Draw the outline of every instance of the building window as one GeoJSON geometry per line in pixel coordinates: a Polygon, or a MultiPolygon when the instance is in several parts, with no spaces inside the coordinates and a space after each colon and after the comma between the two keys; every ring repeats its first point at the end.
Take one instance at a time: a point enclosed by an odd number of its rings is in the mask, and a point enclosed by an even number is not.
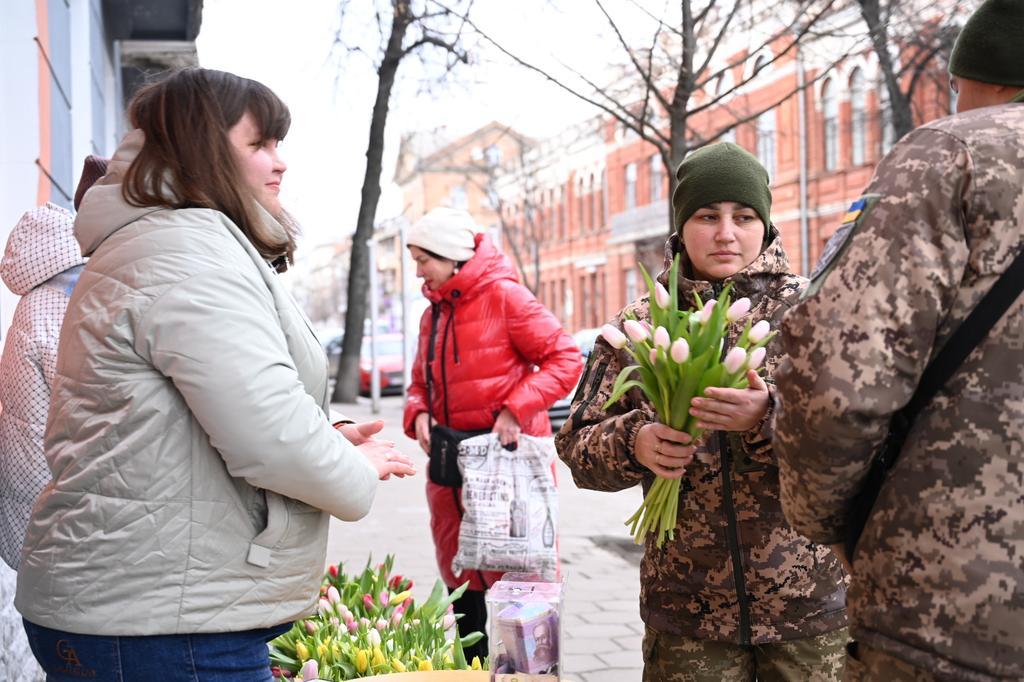
{"type": "Polygon", "coordinates": [[[637,167],[635,163],[631,163],[626,166],[624,171],[625,177],[624,191],[625,193],[625,209],[630,210],[636,207],[636,193],[637,167]]]}
{"type": "Polygon", "coordinates": [[[500,148],[492,144],[487,147],[484,151],[484,156],[487,167],[494,168],[501,164],[502,156],[500,148]]]}
{"type": "Polygon", "coordinates": [[[599,227],[603,227],[607,224],[606,211],[606,204],[605,200],[606,194],[606,171],[602,170],[600,178],[600,185],[598,191],[598,197],[597,202],[599,213],[599,227]]]}
{"type": "Polygon", "coordinates": [[[584,181],[582,177],[578,179],[577,188],[577,218],[578,230],[581,235],[584,231],[585,227],[584,218],[585,203],[584,196],[584,181]]]}
{"type": "Polygon", "coordinates": [[[864,163],[866,159],[866,96],[863,72],[859,68],[854,70],[850,80],[851,124],[851,164],[860,165],[864,163]]]}
{"type": "Polygon", "coordinates": [[[892,109],[889,98],[888,91],[884,83],[880,83],[880,90],[881,131],[880,138],[880,155],[885,155],[892,147],[895,141],[895,130],[892,119],[892,109]]]}
{"type": "Polygon", "coordinates": [[[824,84],[822,90],[822,105],[824,120],[823,132],[824,152],[824,162],[826,170],[835,170],[838,165],[838,149],[839,145],[838,126],[838,102],[833,82],[830,78],[824,84]]]}
{"type": "Polygon", "coordinates": [[[449,201],[451,208],[462,210],[468,210],[468,198],[466,188],[462,186],[456,186],[451,188],[449,195],[449,201]]]}
{"type": "Polygon", "coordinates": [[[776,171],[776,113],[774,109],[762,113],[758,118],[756,125],[756,147],[758,159],[768,172],[770,178],[774,176],[776,171]]]}
{"type": "Polygon", "coordinates": [[[567,211],[564,187],[559,189],[558,208],[558,237],[560,240],[565,238],[567,233],[566,229],[567,211]]]}
{"type": "Polygon", "coordinates": [[[629,304],[629,303],[637,299],[637,274],[635,269],[630,269],[625,272],[625,301],[623,305],[629,304]]]}
{"type": "Polygon", "coordinates": [[[659,154],[654,154],[649,158],[650,178],[650,198],[651,204],[662,199],[664,180],[662,172],[662,162],[659,154]]]}
{"type": "Polygon", "coordinates": [[[592,173],[589,178],[590,190],[590,208],[588,218],[588,228],[595,229],[599,226],[598,213],[598,194],[594,176],[592,173]]]}

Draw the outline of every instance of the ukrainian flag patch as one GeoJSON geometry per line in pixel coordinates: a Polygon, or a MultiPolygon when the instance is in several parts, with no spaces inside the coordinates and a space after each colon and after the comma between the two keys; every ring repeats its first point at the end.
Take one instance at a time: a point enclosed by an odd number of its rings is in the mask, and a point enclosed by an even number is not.
{"type": "Polygon", "coordinates": [[[843,217],[842,222],[827,243],[815,267],[810,275],[811,282],[801,298],[806,298],[816,294],[848,245],[850,241],[865,218],[880,198],[878,194],[868,194],[853,202],[843,217]]]}
{"type": "Polygon", "coordinates": [[[855,222],[860,216],[867,204],[867,198],[862,197],[851,204],[841,222],[842,225],[855,222]]]}

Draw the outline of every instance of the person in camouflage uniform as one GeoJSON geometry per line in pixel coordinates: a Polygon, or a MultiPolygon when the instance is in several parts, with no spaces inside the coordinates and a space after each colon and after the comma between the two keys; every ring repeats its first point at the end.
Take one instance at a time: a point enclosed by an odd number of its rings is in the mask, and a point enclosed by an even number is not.
{"type": "MultiPolygon", "coordinates": [[[[676,536],[660,548],[649,534],[641,566],[641,615],[647,628],[643,646],[646,680],[825,680],[839,680],[846,641],[845,578],[837,559],[827,547],[815,545],[791,529],[782,516],[777,468],[772,446],[771,376],[780,352],[776,341],[769,342],[766,369],[768,384],[752,373],[750,390],[708,389],[705,399],[694,399],[693,412],[709,431],[695,447],[687,435],[657,423],[653,407],[637,388],[605,409],[619,370],[631,363],[625,350],[615,350],[602,337],[597,342],[556,444],[578,487],[615,492],[641,483],[646,493],[658,474],[682,479],[676,536]]],[[[767,173],[754,157],[734,144],[720,143],[694,152],[680,165],[673,203],[678,233],[668,240],[660,282],[667,287],[668,270],[674,256],[681,253],[679,301],[692,302],[696,292],[705,300],[718,297],[726,284],[732,282],[734,296],[751,298],[750,319],[779,324],[784,311],[796,302],[807,281],[792,274],[778,233],[769,219],[771,201],[767,173]]],[[[629,317],[650,321],[648,296],[628,305],[612,323],[619,328],[629,317]]],[[[747,318],[730,326],[728,346],[734,344],[747,318]]]]}
{"type": "MultiPolygon", "coordinates": [[[[793,527],[818,543],[839,543],[845,536],[850,506],[887,431],[890,417],[912,398],[925,367],[1021,250],[1024,224],[1024,1],[989,0],[969,19],[954,49],[949,69],[960,95],[957,115],[923,126],[908,135],[881,161],[868,188],[828,246],[804,301],[788,313],[782,328],[787,359],[776,373],[780,398],[774,444],[780,460],[783,506],[793,527]]],[[[1017,300],[916,419],[896,463],[884,483],[855,552],[849,601],[852,637],[847,660],[848,680],[1024,680],[1024,330],[1024,308],[1017,300]]]]}

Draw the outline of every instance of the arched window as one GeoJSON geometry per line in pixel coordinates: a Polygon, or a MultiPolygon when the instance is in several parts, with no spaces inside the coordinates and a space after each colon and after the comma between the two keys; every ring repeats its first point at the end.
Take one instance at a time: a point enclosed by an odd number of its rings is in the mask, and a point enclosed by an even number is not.
{"type": "Polygon", "coordinates": [[[589,177],[589,197],[588,228],[591,229],[596,229],[599,223],[598,218],[597,195],[597,188],[595,184],[595,177],[592,173],[589,177]]]}
{"type": "Polygon", "coordinates": [[[600,183],[597,202],[599,213],[598,226],[603,227],[607,224],[606,217],[606,205],[605,201],[606,193],[606,171],[602,168],[600,179],[600,183]]]}
{"type": "Polygon", "coordinates": [[[860,165],[866,161],[866,100],[865,81],[861,69],[857,68],[853,72],[850,79],[851,127],[851,164],[860,165]]]}
{"type": "Polygon", "coordinates": [[[839,132],[838,127],[838,101],[835,87],[832,79],[827,79],[821,90],[822,96],[824,156],[825,170],[835,170],[838,165],[839,132]]]}
{"type": "Polygon", "coordinates": [[[758,159],[768,172],[770,178],[776,174],[776,111],[772,109],[763,113],[758,117],[756,125],[757,141],[756,149],[758,159]]]}
{"type": "Polygon", "coordinates": [[[653,203],[662,199],[664,183],[664,179],[662,171],[662,163],[660,155],[656,153],[651,156],[649,160],[650,176],[650,202],[653,203]]]}
{"type": "Polygon", "coordinates": [[[630,210],[636,207],[636,203],[637,195],[636,191],[637,171],[636,163],[629,163],[624,170],[625,179],[624,188],[624,204],[626,210],[630,210]]]}
{"type": "Polygon", "coordinates": [[[757,78],[758,76],[763,74],[764,69],[768,67],[770,60],[767,55],[761,54],[755,59],[751,74],[751,79],[757,78]]]}

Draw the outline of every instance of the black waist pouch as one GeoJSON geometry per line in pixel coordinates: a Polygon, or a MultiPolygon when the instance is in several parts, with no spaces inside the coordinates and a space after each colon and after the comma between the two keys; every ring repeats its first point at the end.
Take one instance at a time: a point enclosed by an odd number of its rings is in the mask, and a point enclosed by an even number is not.
{"type": "Polygon", "coordinates": [[[458,459],[459,443],[463,440],[473,437],[490,433],[490,430],[460,431],[442,425],[436,424],[430,430],[430,449],[428,469],[428,476],[430,481],[438,485],[457,488],[462,486],[462,478],[458,466],[458,459]]]}

